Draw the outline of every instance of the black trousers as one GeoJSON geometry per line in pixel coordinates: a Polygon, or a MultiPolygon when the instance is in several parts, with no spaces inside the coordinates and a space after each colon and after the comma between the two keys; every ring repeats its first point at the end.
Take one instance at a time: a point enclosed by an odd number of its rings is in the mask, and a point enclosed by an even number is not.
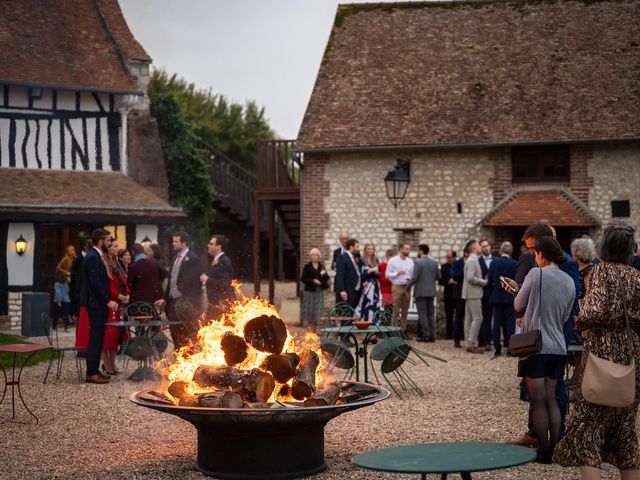
{"type": "Polygon", "coordinates": [[[176,312],[176,300],[170,299],[166,306],[166,314],[169,321],[179,321],[181,320],[185,323],[173,325],[170,325],[170,330],[175,350],[176,350],[189,344],[196,340],[198,328],[198,318],[193,319],[179,318],[176,312]]]}
{"type": "Polygon", "coordinates": [[[98,374],[99,370],[102,347],[104,339],[106,327],[106,323],[108,316],[108,309],[87,309],[89,318],[90,330],[89,340],[86,355],[86,360],[87,368],[86,375],[90,376],[98,374]]]}
{"type": "Polygon", "coordinates": [[[479,334],[479,345],[482,346],[486,345],[490,345],[492,340],[492,326],[493,306],[490,302],[489,297],[487,297],[482,299],[482,314],[483,320],[479,334]]]}
{"type": "Polygon", "coordinates": [[[456,300],[451,298],[446,298],[445,296],[444,301],[445,314],[446,322],[446,339],[453,339],[453,326],[454,316],[456,309],[456,300]]]}
{"type": "Polygon", "coordinates": [[[465,299],[456,299],[455,313],[453,327],[453,336],[454,342],[458,343],[463,340],[464,336],[464,327],[465,305],[465,299]]]}

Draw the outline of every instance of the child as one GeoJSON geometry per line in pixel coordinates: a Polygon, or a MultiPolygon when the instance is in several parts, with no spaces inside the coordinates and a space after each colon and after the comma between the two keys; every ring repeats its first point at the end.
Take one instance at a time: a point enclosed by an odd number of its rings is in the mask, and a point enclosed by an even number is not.
{"type": "Polygon", "coordinates": [[[70,322],[69,316],[70,294],[69,284],[67,282],[67,277],[65,273],[61,271],[57,271],[55,276],[54,291],[54,305],[55,303],[54,323],[53,327],[56,328],[59,317],[62,316],[64,321],[64,331],[67,333],[70,322]]]}

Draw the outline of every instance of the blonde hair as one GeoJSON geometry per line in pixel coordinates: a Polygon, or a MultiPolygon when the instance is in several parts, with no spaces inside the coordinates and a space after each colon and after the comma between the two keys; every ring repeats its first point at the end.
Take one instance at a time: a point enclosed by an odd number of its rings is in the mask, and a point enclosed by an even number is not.
{"type": "Polygon", "coordinates": [[[372,267],[376,265],[377,263],[377,259],[376,255],[375,246],[373,243],[366,243],[362,252],[362,257],[364,262],[366,266],[372,267]],[[373,252],[371,256],[368,257],[366,251],[368,246],[370,246],[373,248],[373,252]]]}

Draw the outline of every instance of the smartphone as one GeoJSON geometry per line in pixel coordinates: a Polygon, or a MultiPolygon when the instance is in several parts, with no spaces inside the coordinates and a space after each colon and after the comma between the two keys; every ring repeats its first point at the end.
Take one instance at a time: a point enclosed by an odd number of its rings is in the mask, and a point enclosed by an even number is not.
{"type": "Polygon", "coordinates": [[[514,293],[516,292],[515,288],[510,285],[510,284],[506,282],[506,280],[504,276],[500,276],[499,278],[501,283],[509,292],[514,293]]]}

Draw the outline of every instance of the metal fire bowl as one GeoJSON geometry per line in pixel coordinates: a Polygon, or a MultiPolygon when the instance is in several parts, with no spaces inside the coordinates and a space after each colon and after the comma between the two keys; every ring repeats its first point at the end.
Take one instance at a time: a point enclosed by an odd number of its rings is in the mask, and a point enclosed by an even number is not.
{"type": "Polygon", "coordinates": [[[390,391],[378,385],[341,381],[342,395],[348,400],[344,404],[314,407],[238,409],[176,406],[139,398],[151,390],[136,392],[129,397],[131,401],[142,406],[177,416],[192,423],[198,431],[197,469],[206,475],[226,479],[286,479],[308,476],[324,471],[327,467],[324,456],[324,426],[333,418],[343,413],[371,405],[389,397],[390,391]]]}

